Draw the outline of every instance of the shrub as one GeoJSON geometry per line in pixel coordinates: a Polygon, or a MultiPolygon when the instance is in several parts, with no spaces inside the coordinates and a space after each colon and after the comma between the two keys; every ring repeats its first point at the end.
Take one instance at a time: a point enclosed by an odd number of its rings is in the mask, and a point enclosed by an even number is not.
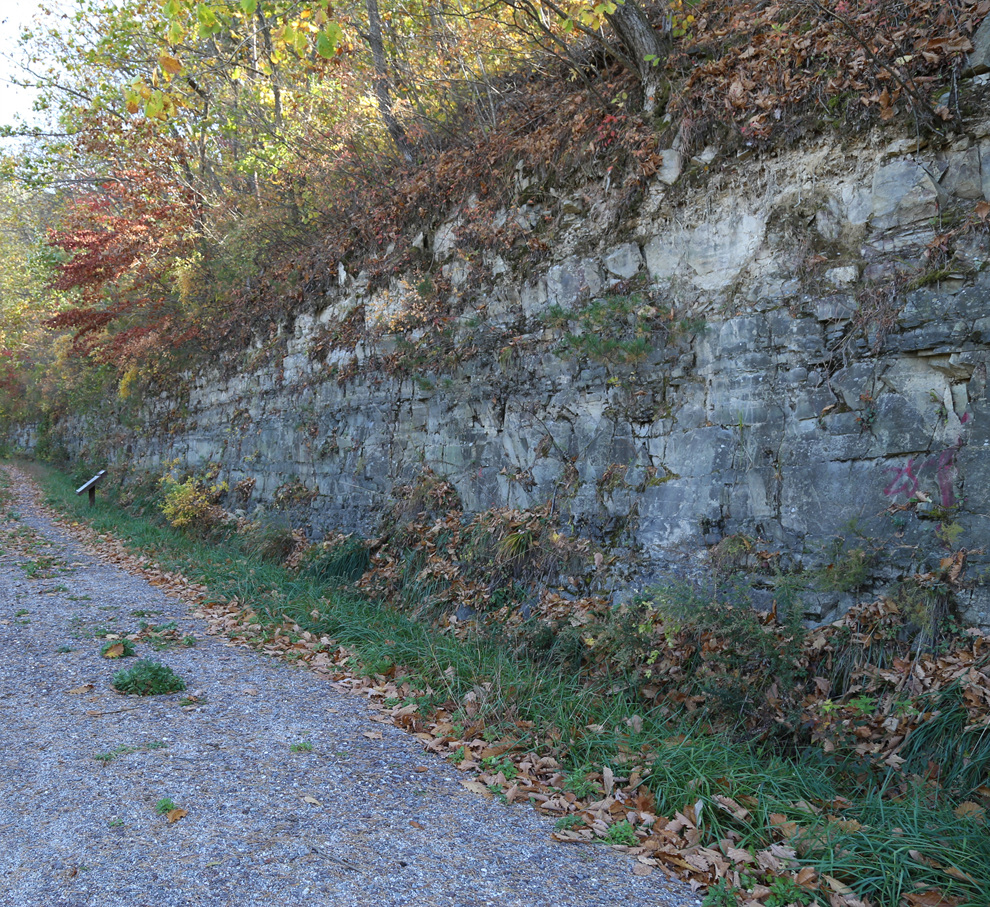
{"type": "Polygon", "coordinates": [[[164,497],[161,509],[165,517],[173,527],[206,536],[228,522],[230,518],[218,503],[228,486],[226,482],[215,483],[216,471],[212,470],[205,476],[191,476],[181,483],[170,474],[166,474],[161,480],[164,497]]]}
{"type": "Polygon", "coordinates": [[[148,659],[141,659],[130,668],[117,672],[114,676],[112,685],[118,692],[142,696],[167,694],[184,690],[186,686],[183,680],[168,667],[148,659]]]}

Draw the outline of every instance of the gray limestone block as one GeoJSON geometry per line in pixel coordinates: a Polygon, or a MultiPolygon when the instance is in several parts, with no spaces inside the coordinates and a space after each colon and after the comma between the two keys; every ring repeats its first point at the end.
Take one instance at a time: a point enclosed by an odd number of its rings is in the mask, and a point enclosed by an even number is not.
{"type": "Polygon", "coordinates": [[[873,440],[870,446],[870,455],[879,457],[896,456],[925,450],[931,442],[933,428],[932,419],[921,412],[904,397],[894,393],[884,393],[876,401],[873,409],[864,413],[862,418],[870,417],[869,430],[873,440]]]}
{"type": "Polygon", "coordinates": [[[969,513],[990,514],[990,447],[980,446],[965,446],[956,454],[955,465],[964,488],[963,506],[969,513]]]}
{"type": "MultiPolygon", "coordinates": [[[[769,334],[766,318],[759,316],[740,316],[719,323],[707,332],[704,339],[705,343],[712,347],[713,360],[758,349],[769,334]]],[[[723,366],[732,361],[723,359],[723,366]]]]}
{"type": "Polygon", "coordinates": [[[775,345],[779,348],[791,352],[804,354],[822,351],[824,340],[823,329],[816,319],[806,317],[796,318],[784,311],[778,311],[767,315],[769,329],[775,345]]]}
{"type": "Polygon", "coordinates": [[[716,524],[722,519],[718,488],[707,476],[694,479],[672,479],[658,486],[648,487],[640,497],[640,519],[639,540],[647,551],[660,549],[690,543],[700,544],[706,526],[716,524]]]}
{"type": "Polygon", "coordinates": [[[666,149],[660,153],[661,163],[655,178],[668,185],[672,185],[676,182],[680,175],[682,167],[682,157],[679,151],[672,149],[666,149]]]}
{"type": "Polygon", "coordinates": [[[965,624],[975,626],[986,632],[990,632],[990,586],[980,585],[969,590],[965,590],[957,595],[961,616],[965,624]]]}
{"type": "Polygon", "coordinates": [[[812,424],[805,426],[790,425],[788,429],[796,434],[806,431],[817,432],[817,421],[821,416],[824,410],[836,402],[836,396],[825,386],[811,387],[805,385],[791,401],[791,411],[795,420],[812,422],[812,424]]]}
{"type": "Polygon", "coordinates": [[[983,142],[980,146],[981,168],[981,182],[983,191],[983,195],[986,200],[990,201],[990,142],[983,142]]]}
{"type": "Polygon", "coordinates": [[[638,273],[643,264],[643,257],[638,245],[634,243],[625,243],[614,248],[607,253],[604,259],[604,267],[610,274],[622,279],[630,279],[638,273]]]}
{"type": "Polygon", "coordinates": [[[825,460],[808,457],[803,460],[781,466],[781,522],[784,528],[801,534],[813,540],[824,540],[843,533],[853,521],[862,522],[885,510],[889,503],[882,493],[887,480],[883,471],[870,460],[825,460]]]}
{"type": "Polygon", "coordinates": [[[686,265],[694,271],[693,282],[702,290],[718,290],[730,285],[756,254],[763,242],[766,228],[766,218],[760,214],[741,212],[738,216],[715,223],[703,223],[695,229],[690,239],[685,256],[686,265]]]}
{"type": "Polygon", "coordinates": [[[974,146],[966,150],[950,155],[947,162],[948,167],[941,181],[942,187],[953,196],[964,199],[980,199],[984,196],[981,172],[981,163],[979,149],[974,146]]]}
{"type": "Polygon", "coordinates": [[[751,425],[769,421],[774,411],[779,409],[765,399],[766,381],[762,374],[743,374],[739,375],[716,375],[711,379],[709,391],[709,419],[715,423],[728,426],[751,425]]]}
{"type": "Polygon", "coordinates": [[[912,160],[900,159],[885,164],[875,171],[872,187],[873,212],[871,222],[876,229],[884,230],[922,220],[927,220],[937,214],[937,203],[940,197],[940,190],[932,172],[924,166],[912,160]]]}
{"type": "Polygon", "coordinates": [[[962,76],[966,78],[990,72],[990,16],[984,20],[972,38],[973,50],[967,54],[967,66],[963,71],[962,76]]]}
{"type": "Polygon", "coordinates": [[[876,393],[877,371],[874,363],[868,362],[853,362],[850,366],[835,372],[828,384],[850,410],[863,410],[868,403],[863,397],[872,396],[876,393]]]}
{"type": "Polygon", "coordinates": [[[655,464],[679,476],[694,476],[702,478],[729,468],[738,444],[738,433],[722,427],[712,426],[689,431],[676,432],[667,437],[663,450],[663,462],[655,464]]]}

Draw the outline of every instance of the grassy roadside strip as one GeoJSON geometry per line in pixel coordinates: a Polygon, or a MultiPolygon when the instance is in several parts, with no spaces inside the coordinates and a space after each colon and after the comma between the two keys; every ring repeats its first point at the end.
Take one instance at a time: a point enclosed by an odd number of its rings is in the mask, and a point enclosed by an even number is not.
{"type": "Polygon", "coordinates": [[[471,775],[465,786],[512,802],[527,801],[556,820],[560,840],[610,844],[634,856],[634,871],[645,874],[659,866],[703,888],[708,907],[827,905],[834,907],[975,907],[986,904],[983,881],[990,877],[990,841],[981,804],[962,808],[933,800],[923,788],[906,788],[895,797],[848,776],[818,754],[786,759],[759,745],[734,742],[712,732],[703,716],[675,722],[645,704],[634,685],[620,675],[587,678],[523,656],[490,630],[459,640],[326,579],[322,581],[248,555],[236,537],[203,541],[180,533],[155,516],[139,516],[114,502],[111,489],[92,509],[74,495],[70,479],[32,468],[45,490],[47,503],[74,521],[122,541],[102,540],[100,546],[157,582],[191,596],[217,630],[260,650],[308,666],[340,686],[362,692],[432,751],[446,756],[471,775]]]}

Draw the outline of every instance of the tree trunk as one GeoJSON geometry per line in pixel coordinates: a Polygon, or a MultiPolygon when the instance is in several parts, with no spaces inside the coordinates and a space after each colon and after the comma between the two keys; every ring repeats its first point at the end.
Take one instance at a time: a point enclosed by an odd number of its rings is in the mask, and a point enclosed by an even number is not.
{"type": "Polygon", "coordinates": [[[669,52],[669,45],[664,35],[653,28],[636,0],[616,0],[618,5],[615,11],[606,17],[622,44],[626,56],[634,62],[644,93],[644,113],[653,114],[656,109],[658,91],[660,87],[662,66],[669,52]]]}
{"type": "Polygon", "coordinates": [[[369,21],[369,30],[367,38],[372,53],[375,71],[374,89],[380,113],[388,131],[397,149],[408,163],[412,163],[414,159],[412,145],[394,113],[391,96],[387,64],[385,56],[378,0],[365,0],[369,21]]]}

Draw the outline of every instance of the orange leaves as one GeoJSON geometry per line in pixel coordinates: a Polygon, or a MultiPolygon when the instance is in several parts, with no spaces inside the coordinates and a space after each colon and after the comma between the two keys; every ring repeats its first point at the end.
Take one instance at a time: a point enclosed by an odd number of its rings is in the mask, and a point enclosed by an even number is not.
{"type": "Polygon", "coordinates": [[[181,62],[176,58],[166,54],[159,55],[159,64],[162,70],[170,76],[177,74],[181,71],[183,67],[181,62]]]}

